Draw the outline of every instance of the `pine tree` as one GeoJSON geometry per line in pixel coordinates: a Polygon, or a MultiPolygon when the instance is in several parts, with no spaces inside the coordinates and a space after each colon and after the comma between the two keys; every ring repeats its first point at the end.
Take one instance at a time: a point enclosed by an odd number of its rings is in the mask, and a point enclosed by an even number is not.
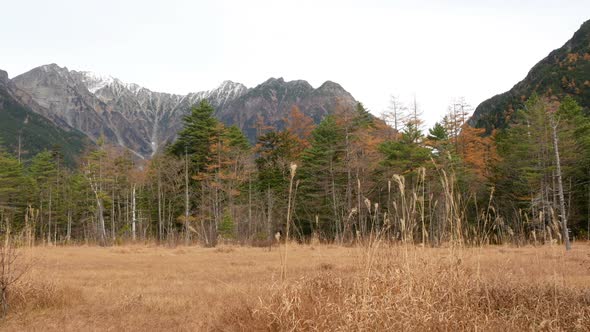
{"type": "Polygon", "coordinates": [[[436,122],[433,127],[433,128],[429,129],[429,134],[427,138],[432,141],[444,141],[448,140],[449,136],[447,129],[442,125],[438,122],[436,122]]]}
{"type": "Polygon", "coordinates": [[[41,233],[47,231],[47,242],[51,243],[53,229],[54,215],[55,210],[56,184],[57,169],[53,153],[49,151],[44,151],[37,154],[33,159],[30,168],[31,176],[35,184],[38,197],[38,205],[40,210],[41,222],[41,227],[46,221],[47,228],[41,229],[41,233]]]}
{"type": "Polygon", "coordinates": [[[227,240],[234,239],[235,237],[235,225],[232,217],[228,209],[227,211],[227,208],[224,212],[222,221],[219,226],[219,233],[222,237],[223,238],[227,240]]]}
{"type": "Polygon", "coordinates": [[[0,207],[5,208],[23,208],[25,204],[23,190],[27,184],[26,183],[22,166],[18,161],[18,160],[4,152],[0,152],[0,207]]]}
{"type": "Polygon", "coordinates": [[[418,135],[414,131],[406,129],[401,141],[388,141],[381,144],[379,148],[380,151],[383,155],[382,166],[388,169],[388,173],[389,173],[413,176],[417,175],[416,171],[421,167],[426,165],[431,156],[431,150],[419,144],[413,143],[417,136],[418,135]]]}
{"type": "Polygon", "coordinates": [[[199,172],[205,170],[210,159],[210,149],[213,142],[213,137],[217,134],[218,122],[213,116],[214,110],[207,100],[202,100],[198,106],[192,108],[191,113],[184,118],[184,128],[179,132],[177,141],[170,147],[169,151],[177,156],[183,156],[186,154],[190,157],[193,164],[191,168],[195,171],[199,172]]]}
{"type": "Polygon", "coordinates": [[[312,133],[311,147],[304,152],[302,159],[301,176],[301,193],[300,198],[306,203],[300,206],[306,210],[306,217],[303,221],[303,225],[309,230],[314,222],[315,216],[319,216],[319,225],[323,234],[329,238],[337,238],[342,235],[344,228],[343,219],[347,209],[345,200],[343,199],[346,188],[346,174],[344,165],[345,159],[345,133],[342,127],[338,126],[334,117],[328,116],[320,123],[312,133]]]}
{"type": "MultiPolygon", "coordinates": [[[[497,148],[499,160],[494,169],[492,181],[497,190],[497,196],[501,211],[512,211],[516,214],[519,210],[525,212],[534,225],[543,230],[547,227],[560,222],[552,218],[559,213],[555,169],[555,154],[549,115],[546,102],[534,93],[525,103],[524,108],[516,112],[513,123],[510,128],[501,132],[496,135],[497,148]]],[[[521,231],[523,226],[519,224],[510,225],[513,231],[521,231]]],[[[520,215],[509,215],[506,219],[516,221],[520,220],[520,215]]]]}

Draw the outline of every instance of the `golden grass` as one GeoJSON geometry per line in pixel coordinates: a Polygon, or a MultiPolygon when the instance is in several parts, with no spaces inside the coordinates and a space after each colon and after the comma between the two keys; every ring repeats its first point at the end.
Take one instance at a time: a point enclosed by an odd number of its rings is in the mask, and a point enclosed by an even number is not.
{"type": "Polygon", "coordinates": [[[568,254],[559,246],[532,248],[490,247],[469,249],[402,247],[381,248],[372,256],[374,263],[367,267],[366,249],[329,246],[289,246],[289,274],[287,282],[280,283],[281,261],[279,250],[263,248],[225,247],[214,249],[190,247],[165,248],[153,246],[128,246],[109,248],[87,247],[39,247],[27,251],[37,262],[33,271],[11,294],[15,304],[6,320],[0,323],[1,330],[22,331],[80,330],[113,331],[176,331],[215,330],[238,331],[267,330],[570,330],[590,331],[590,245],[577,243],[568,254]]]}

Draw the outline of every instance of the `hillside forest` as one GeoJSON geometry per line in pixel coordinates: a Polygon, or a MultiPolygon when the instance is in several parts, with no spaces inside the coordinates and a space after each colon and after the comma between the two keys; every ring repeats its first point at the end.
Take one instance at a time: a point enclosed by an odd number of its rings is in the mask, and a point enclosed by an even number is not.
{"type": "Polygon", "coordinates": [[[132,241],[156,241],[163,244],[197,244],[210,247],[222,242],[265,246],[275,240],[277,231],[303,243],[315,239],[328,243],[350,244],[379,237],[389,241],[437,246],[448,242],[469,245],[508,243],[519,245],[588,238],[590,221],[590,121],[576,101],[568,96],[559,100],[533,95],[509,119],[511,125],[489,132],[466,124],[472,108],[461,97],[452,103],[444,117],[431,128],[425,128],[417,102],[406,103],[392,97],[390,109],[380,118],[375,117],[359,103],[355,108],[337,107],[318,124],[294,106],[284,121],[284,129],[265,126],[262,117],[254,129],[258,139],[253,146],[237,127],[224,125],[213,117],[214,109],[207,101],[201,101],[184,119],[184,126],[175,141],[148,161],[140,160],[128,152],[99,140],[74,163],[66,163],[59,145],[25,159],[17,152],[4,147],[0,153],[0,212],[2,228],[21,235],[30,244],[94,243],[109,245],[132,241]]]}

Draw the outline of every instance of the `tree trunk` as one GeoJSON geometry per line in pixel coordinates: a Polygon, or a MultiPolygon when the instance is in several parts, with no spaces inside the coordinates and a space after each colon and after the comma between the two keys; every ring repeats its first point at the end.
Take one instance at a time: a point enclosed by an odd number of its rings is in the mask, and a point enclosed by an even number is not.
{"type": "Polygon", "coordinates": [[[111,220],[111,235],[113,243],[114,243],[116,239],[115,238],[115,186],[113,183],[112,194],[112,201],[111,220]]]}
{"type": "MultiPolygon", "coordinates": [[[[248,230],[247,239],[250,239],[252,233],[251,229],[252,225],[252,184],[251,175],[249,173],[249,180],[248,199],[248,230]]],[[[590,233],[589,231],[589,235],[590,237],[590,233]]],[[[590,223],[590,218],[589,221],[590,223]]]]}
{"type": "Polygon", "coordinates": [[[185,149],[185,218],[184,222],[185,234],[185,245],[188,245],[190,240],[189,235],[190,237],[189,228],[189,188],[188,167],[188,155],[185,149]]]}
{"type": "Polygon", "coordinates": [[[106,233],[105,229],[104,210],[104,206],[102,200],[99,196],[98,193],[96,193],[97,211],[99,238],[99,242],[101,246],[105,246],[106,244],[106,233]]]}
{"type": "Polygon", "coordinates": [[[135,241],[136,241],[136,194],[136,186],[137,185],[133,184],[132,189],[132,240],[135,241]]]}
{"type": "Polygon", "coordinates": [[[553,138],[553,143],[555,152],[556,172],[558,187],[560,208],[562,224],[562,229],[565,246],[567,251],[571,250],[571,247],[567,225],[567,219],[564,194],[563,190],[562,175],[559,152],[558,143],[557,128],[558,124],[555,120],[553,114],[551,117],[551,122],[553,138]]]}
{"type": "Polygon", "coordinates": [[[158,181],[157,185],[158,207],[158,240],[161,244],[162,238],[163,228],[163,224],[162,217],[163,219],[162,202],[162,187],[160,169],[159,164],[158,167],[158,181]]]}
{"type": "Polygon", "coordinates": [[[72,214],[71,209],[68,209],[67,224],[66,238],[66,242],[70,243],[69,242],[71,238],[72,217],[72,214]]]}
{"type": "Polygon", "coordinates": [[[52,215],[52,189],[50,185],[49,190],[49,200],[48,207],[49,211],[48,218],[48,225],[47,244],[50,245],[51,245],[52,241],[51,240],[52,231],[51,233],[52,215]]]}

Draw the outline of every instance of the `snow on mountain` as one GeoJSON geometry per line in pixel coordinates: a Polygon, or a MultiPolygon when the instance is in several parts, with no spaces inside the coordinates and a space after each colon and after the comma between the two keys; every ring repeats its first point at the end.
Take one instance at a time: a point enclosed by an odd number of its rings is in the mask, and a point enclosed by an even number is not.
{"type": "Polygon", "coordinates": [[[82,75],[84,83],[90,92],[94,93],[98,90],[104,88],[104,87],[113,83],[115,79],[111,76],[102,75],[87,71],[80,72],[82,75]]]}
{"type": "Polygon", "coordinates": [[[36,105],[37,111],[57,124],[64,123],[81,131],[94,140],[103,137],[109,142],[125,147],[135,154],[144,158],[149,158],[166,145],[174,140],[182,125],[182,120],[192,107],[206,98],[216,110],[216,117],[227,125],[238,125],[247,135],[251,141],[255,141],[254,125],[260,114],[268,124],[279,127],[293,105],[297,105],[304,112],[318,121],[339,103],[350,105],[355,103],[354,98],[337,84],[328,82],[316,90],[305,81],[296,81],[286,82],[282,79],[270,79],[254,88],[248,88],[241,83],[225,81],[212,90],[197,92],[181,95],[152,91],[137,84],[124,82],[114,77],[86,71],[77,71],[51,64],[36,68],[10,80],[22,93],[22,98],[36,105]]]}

